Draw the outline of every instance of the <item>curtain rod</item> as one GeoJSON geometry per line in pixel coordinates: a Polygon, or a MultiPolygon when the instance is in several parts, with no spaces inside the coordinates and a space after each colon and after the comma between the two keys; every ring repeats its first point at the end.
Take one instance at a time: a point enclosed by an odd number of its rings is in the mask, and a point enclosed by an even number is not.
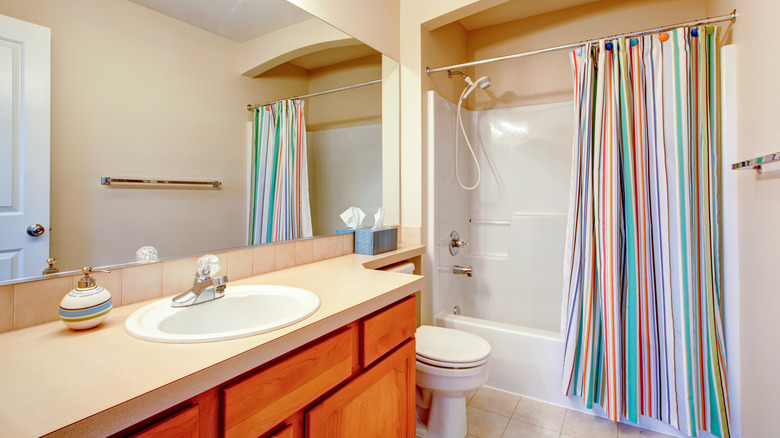
{"type": "Polygon", "coordinates": [[[375,80],[356,84],[313,93],[294,97],[287,99],[281,99],[274,101],[268,102],[264,104],[254,104],[256,105],[248,104],[247,107],[248,111],[264,106],[280,102],[285,100],[302,99],[347,90],[380,83],[382,82],[382,79],[375,80]]]}
{"type": "Polygon", "coordinates": [[[625,37],[639,36],[654,33],[668,31],[680,27],[700,25],[728,21],[736,22],[737,12],[735,8],[730,14],[683,23],[631,33],[609,36],[591,40],[554,47],[510,55],[483,60],[470,62],[432,69],[426,66],[426,75],[430,76],[431,73],[473,66],[500,61],[519,58],[534,55],[562,50],[572,49],[592,43],[597,43],[602,40],[607,40],[625,37]]]}

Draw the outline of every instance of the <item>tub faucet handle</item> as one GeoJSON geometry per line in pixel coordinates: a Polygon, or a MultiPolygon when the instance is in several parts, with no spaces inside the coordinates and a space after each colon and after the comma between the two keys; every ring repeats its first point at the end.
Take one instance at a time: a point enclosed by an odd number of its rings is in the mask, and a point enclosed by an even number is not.
{"type": "Polygon", "coordinates": [[[458,231],[453,230],[450,235],[448,243],[449,247],[450,254],[454,256],[456,255],[461,247],[468,247],[468,242],[460,239],[458,231]]]}

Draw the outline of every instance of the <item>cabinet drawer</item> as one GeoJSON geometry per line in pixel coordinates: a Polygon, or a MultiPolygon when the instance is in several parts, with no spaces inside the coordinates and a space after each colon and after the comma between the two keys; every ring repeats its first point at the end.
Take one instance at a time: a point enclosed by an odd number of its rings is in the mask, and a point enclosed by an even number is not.
{"type": "Polygon", "coordinates": [[[347,328],[339,333],[319,342],[250,376],[221,390],[224,410],[222,426],[224,436],[233,437],[258,436],[284,420],[310,403],[326,392],[351,376],[353,341],[352,328],[347,328]]]}
{"type": "Polygon", "coordinates": [[[361,321],[361,363],[364,367],[369,365],[407,339],[413,337],[416,330],[416,312],[415,295],[410,297],[361,321]]]}

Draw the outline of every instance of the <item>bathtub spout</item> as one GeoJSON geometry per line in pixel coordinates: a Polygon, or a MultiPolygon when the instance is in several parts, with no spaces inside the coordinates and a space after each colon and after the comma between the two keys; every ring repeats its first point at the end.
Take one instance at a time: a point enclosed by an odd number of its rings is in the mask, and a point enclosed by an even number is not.
{"type": "Polygon", "coordinates": [[[452,269],[453,274],[460,275],[465,275],[468,277],[472,277],[472,271],[471,267],[464,267],[456,265],[452,269]]]}

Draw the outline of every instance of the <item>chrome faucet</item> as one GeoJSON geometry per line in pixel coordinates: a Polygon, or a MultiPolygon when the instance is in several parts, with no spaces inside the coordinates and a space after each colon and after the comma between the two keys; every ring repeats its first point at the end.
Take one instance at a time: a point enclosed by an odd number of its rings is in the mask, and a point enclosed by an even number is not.
{"type": "Polygon", "coordinates": [[[227,276],[212,278],[212,275],[217,273],[221,267],[218,257],[214,255],[208,254],[200,258],[197,263],[197,270],[192,288],[185,292],[174,297],[171,303],[171,307],[187,307],[218,299],[223,297],[228,280],[227,276]]]}
{"type": "Polygon", "coordinates": [[[470,267],[466,267],[455,265],[452,269],[452,273],[458,275],[465,275],[468,277],[472,277],[472,268],[470,267]]]}

